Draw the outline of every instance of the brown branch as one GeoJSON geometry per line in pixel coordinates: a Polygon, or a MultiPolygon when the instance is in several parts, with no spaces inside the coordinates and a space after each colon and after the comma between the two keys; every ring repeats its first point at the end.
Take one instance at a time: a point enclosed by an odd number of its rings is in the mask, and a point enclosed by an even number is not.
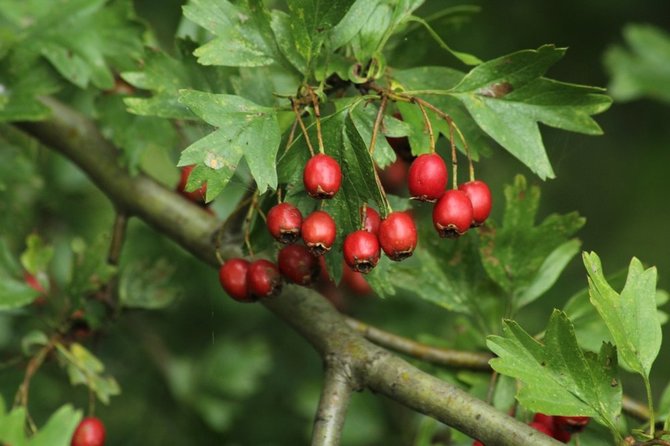
{"type": "Polygon", "coordinates": [[[345,320],[348,325],[360,333],[366,338],[374,343],[400,353],[431,363],[448,367],[485,371],[491,371],[489,360],[492,359],[492,355],[484,353],[468,352],[435,347],[420,343],[374,327],[352,318],[347,317],[345,320]]]}
{"type": "MultiPolygon", "coordinates": [[[[420,370],[387,351],[371,343],[350,328],[330,303],[313,290],[287,285],[284,292],[279,298],[269,300],[264,304],[311,343],[323,358],[335,357],[350,371],[351,381],[434,418],[484,442],[488,446],[558,446],[562,444],[497,410],[462,390],[420,370]]],[[[52,117],[43,122],[23,123],[19,126],[45,144],[57,150],[81,168],[91,179],[116,205],[141,218],[149,224],[213,267],[219,266],[214,250],[218,223],[216,218],[198,206],[176,198],[176,194],[144,175],[131,176],[117,165],[117,149],[104,139],[93,123],[77,112],[53,100],[46,100],[53,112],[52,117]]],[[[223,258],[234,255],[239,251],[239,246],[221,246],[223,258]]]]}
{"type": "Polygon", "coordinates": [[[311,446],[336,446],[340,444],[340,439],[351,394],[352,390],[352,382],[351,378],[348,374],[347,368],[340,365],[336,357],[331,360],[327,360],[323,387],[319,403],[314,422],[311,446]]]}

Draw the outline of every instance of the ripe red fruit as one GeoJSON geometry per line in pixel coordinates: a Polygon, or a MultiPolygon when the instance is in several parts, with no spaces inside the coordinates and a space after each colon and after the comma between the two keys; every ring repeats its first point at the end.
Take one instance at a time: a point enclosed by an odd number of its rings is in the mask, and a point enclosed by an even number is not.
{"type": "Polygon", "coordinates": [[[444,194],[448,179],[448,172],[447,167],[443,159],[437,153],[419,155],[411,165],[408,174],[408,189],[412,198],[424,201],[434,202],[444,194]]]}
{"type": "Polygon", "coordinates": [[[473,217],[472,226],[480,226],[488,217],[491,211],[492,205],[492,201],[490,189],[485,182],[477,180],[461,184],[458,189],[465,193],[471,201],[473,209],[473,217]]]}
{"type": "Polygon", "coordinates": [[[407,180],[408,170],[408,163],[398,156],[395,161],[383,169],[379,169],[378,173],[382,186],[385,192],[395,194],[400,194],[403,190],[407,180]]]}
{"type": "Polygon", "coordinates": [[[558,429],[572,433],[581,432],[586,426],[589,423],[590,419],[589,417],[581,416],[554,416],[554,421],[557,431],[558,429]]]}
{"type": "Polygon", "coordinates": [[[536,413],[534,416],[533,421],[544,425],[548,427],[552,432],[552,437],[567,444],[570,440],[571,434],[568,432],[557,427],[555,424],[554,416],[551,416],[540,413],[536,413]]]}
{"type": "Polygon", "coordinates": [[[246,276],[249,266],[249,262],[243,259],[235,258],[227,261],[219,268],[219,279],[223,288],[234,300],[242,302],[251,302],[255,300],[249,295],[246,276]]]}
{"type": "Polygon", "coordinates": [[[361,295],[367,295],[372,293],[372,289],[366,280],[363,274],[359,272],[352,270],[346,263],[343,267],[343,273],[342,277],[341,284],[345,284],[354,294],[361,295]]]}
{"type": "Polygon", "coordinates": [[[283,202],[271,208],[267,215],[267,226],[270,233],[273,237],[281,243],[287,244],[295,242],[299,238],[301,226],[303,220],[301,212],[296,207],[289,203],[283,202]]]}
{"type": "Polygon", "coordinates": [[[301,229],[303,240],[310,251],[315,255],[322,255],[331,249],[336,237],[336,226],[334,221],[330,215],[324,211],[315,211],[304,219],[301,229]]]}
{"type": "Polygon", "coordinates": [[[47,292],[38,280],[37,277],[33,275],[26,271],[24,273],[24,280],[26,284],[35,290],[41,293],[45,294],[47,292]]]}
{"type": "Polygon", "coordinates": [[[553,433],[552,429],[544,424],[537,422],[533,421],[529,425],[536,430],[545,434],[551,437],[553,437],[553,433]]]}
{"type": "Polygon", "coordinates": [[[249,265],[246,276],[246,281],[249,294],[256,299],[271,297],[280,293],[283,285],[280,273],[276,265],[268,260],[261,259],[253,262],[249,265]]]}
{"type": "Polygon", "coordinates": [[[308,161],[305,166],[303,176],[304,185],[307,192],[311,197],[319,199],[330,199],[336,194],[340,187],[342,175],[340,167],[337,161],[328,155],[322,154],[317,154],[308,161]]]}
{"type": "Polygon", "coordinates": [[[359,230],[352,233],[348,234],[344,241],[343,248],[343,254],[345,262],[355,271],[363,273],[369,273],[375,267],[379,260],[380,254],[380,246],[376,235],[364,230],[359,230]]]}
{"type": "Polygon", "coordinates": [[[104,446],[106,434],[103,423],[97,418],[93,417],[87,417],[82,420],[74,431],[71,443],[71,446],[104,446]]]}
{"type": "Polygon", "coordinates": [[[399,261],[411,256],[417,244],[417,230],[414,222],[411,216],[406,212],[392,212],[381,222],[378,234],[379,242],[385,254],[391,259],[395,261],[399,261]]]}
{"type": "Polygon", "coordinates": [[[472,216],[473,212],[471,202],[465,193],[459,190],[448,190],[440,199],[436,204],[433,210],[433,222],[436,229],[441,237],[456,238],[464,234],[470,226],[473,220],[472,216]]]}
{"type": "Polygon", "coordinates": [[[380,216],[377,211],[370,207],[366,205],[366,213],[364,217],[365,218],[364,225],[364,229],[368,232],[375,234],[377,234],[380,226],[381,220],[380,216]]]}
{"type": "Polygon", "coordinates": [[[278,266],[282,275],[291,282],[306,286],[313,284],[319,276],[320,272],[320,267],[318,258],[311,254],[307,248],[301,245],[289,245],[284,247],[279,251],[278,258],[278,266]]]}
{"type": "Polygon", "coordinates": [[[474,440],[472,444],[472,446],[486,446],[483,443],[478,440],[474,440]]]}
{"type": "Polygon", "coordinates": [[[177,191],[185,197],[194,202],[200,204],[205,204],[205,198],[208,185],[204,184],[199,188],[193,191],[188,192],[185,190],[190,175],[192,171],[195,167],[195,165],[189,165],[181,168],[181,175],[180,180],[177,186],[177,191]]]}

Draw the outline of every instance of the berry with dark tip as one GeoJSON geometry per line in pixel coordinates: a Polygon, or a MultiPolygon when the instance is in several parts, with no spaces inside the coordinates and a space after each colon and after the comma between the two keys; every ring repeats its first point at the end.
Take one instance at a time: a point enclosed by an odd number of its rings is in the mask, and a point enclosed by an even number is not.
{"type": "Polygon", "coordinates": [[[247,273],[250,263],[246,260],[239,258],[234,258],[225,262],[219,269],[219,280],[224,290],[235,300],[241,302],[251,302],[255,300],[249,294],[247,284],[247,273]]]}
{"type": "Polygon", "coordinates": [[[318,258],[311,254],[305,246],[295,244],[283,247],[279,252],[277,261],[279,270],[284,277],[290,282],[305,286],[312,285],[318,278],[320,274],[320,266],[318,258]]]}
{"type": "Polygon", "coordinates": [[[433,223],[440,236],[440,237],[457,238],[465,233],[469,228],[473,220],[472,216],[473,212],[471,202],[465,193],[459,190],[448,190],[437,202],[433,210],[433,223]]]}
{"type": "Polygon", "coordinates": [[[330,199],[336,194],[340,187],[342,178],[341,170],[337,161],[333,158],[324,154],[316,154],[306,163],[303,174],[303,180],[305,189],[310,196],[317,199],[330,199]]]}
{"type": "Polygon", "coordinates": [[[273,237],[281,243],[288,244],[293,243],[299,239],[301,227],[303,220],[300,210],[288,202],[283,202],[271,208],[267,215],[267,226],[270,233],[273,237]]]}
{"type": "Polygon", "coordinates": [[[448,172],[447,167],[442,157],[435,153],[421,155],[414,160],[409,168],[408,177],[408,187],[411,197],[418,200],[432,202],[436,201],[444,194],[448,179],[448,172]]]}
{"type": "Polygon", "coordinates": [[[391,259],[395,261],[399,261],[411,256],[417,244],[417,230],[414,221],[408,212],[392,212],[381,222],[378,234],[379,242],[384,253],[391,259]]]}
{"type": "Polygon", "coordinates": [[[348,266],[355,271],[367,274],[377,265],[380,255],[380,247],[378,239],[376,235],[364,230],[358,230],[347,235],[344,241],[343,248],[343,253],[344,259],[348,266]]]}
{"type": "Polygon", "coordinates": [[[330,215],[324,211],[315,211],[304,219],[301,229],[302,237],[305,244],[314,255],[322,255],[331,249],[336,237],[336,226],[334,221],[330,215]]]}
{"type": "Polygon", "coordinates": [[[254,298],[258,299],[270,297],[277,295],[281,292],[283,282],[279,270],[275,264],[265,259],[261,259],[253,262],[249,265],[246,276],[247,287],[250,295],[254,298]]]}
{"type": "Polygon", "coordinates": [[[459,190],[463,191],[471,201],[473,209],[473,217],[472,226],[481,226],[488,217],[491,211],[492,205],[491,191],[485,182],[477,180],[460,184],[459,190]]]}
{"type": "Polygon", "coordinates": [[[106,433],[103,422],[95,417],[87,417],[82,420],[74,431],[71,442],[71,446],[104,446],[105,442],[106,433]]]}

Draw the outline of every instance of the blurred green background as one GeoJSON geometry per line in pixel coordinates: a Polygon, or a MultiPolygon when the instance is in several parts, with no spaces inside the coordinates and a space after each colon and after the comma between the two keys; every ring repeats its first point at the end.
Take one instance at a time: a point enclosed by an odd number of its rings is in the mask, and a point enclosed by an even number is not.
{"type": "MultiPolygon", "coordinates": [[[[86,342],[120,383],[123,392],[107,406],[98,404],[96,412],[108,426],[110,445],[291,445],[307,443],[322,377],[320,360],[304,340],[258,305],[238,305],[222,294],[215,274],[138,221],[131,222],[124,258],[164,258],[178,267],[171,283],[180,290],[178,299],[166,309],[153,312],[130,312],[86,342]]],[[[502,188],[520,171],[543,190],[540,218],[554,212],[565,213],[575,210],[588,219],[580,234],[584,249],[598,252],[608,273],[626,267],[632,255],[659,268],[660,286],[670,289],[670,205],[666,195],[670,190],[670,124],[670,104],[644,99],[625,103],[615,102],[610,110],[597,118],[606,135],[591,137],[543,128],[544,140],[558,178],[542,183],[502,149],[479,165],[477,175],[490,183],[497,205],[503,202],[502,188]]],[[[470,52],[485,60],[548,43],[570,47],[566,57],[549,71],[551,77],[568,82],[606,86],[610,79],[602,60],[609,46],[623,43],[622,30],[627,23],[650,23],[670,32],[670,2],[657,0],[609,2],[604,0],[548,2],[527,0],[512,2],[473,2],[483,10],[463,21],[437,21],[434,28],[456,49],[470,52]]],[[[20,220],[16,230],[25,234],[37,228],[44,238],[56,243],[58,259],[73,236],[108,239],[113,213],[108,202],[77,170],[52,153],[36,152],[35,161],[44,179],[26,188],[24,200],[31,207],[0,218],[20,220]]],[[[427,445],[443,429],[384,399],[365,394],[355,394],[347,421],[343,445],[427,445]]],[[[449,338],[459,329],[458,319],[425,302],[400,298],[379,301],[371,297],[348,301],[348,310],[364,320],[412,337],[449,338]]],[[[29,407],[38,423],[63,402],[72,401],[80,408],[87,407],[88,395],[84,389],[67,387],[65,374],[54,364],[47,364],[34,380],[29,407]]],[[[587,284],[581,261],[575,258],[555,287],[542,299],[521,314],[521,323],[531,332],[543,328],[552,307],[561,307],[571,295],[587,284]]],[[[420,30],[397,48],[397,59],[390,58],[391,65],[449,65],[463,69],[420,30]]],[[[160,42],[168,47],[179,23],[181,0],[135,0],[137,11],[157,33],[160,42]]],[[[670,374],[668,331],[666,326],[666,339],[653,374],[655,394],[659,395],[670,374]]],[[[0,394],[10,403],[23,373],[20,368],[6,366],[0,375],[0,394]]],[[[8,344],[24,320],[20,317],[0,323],[0,346],[8,344]]],[[[486,377],[454,374],[427,368],[451,381],[486,383],[486,377]]],[[[455,2],[432,0],[418,12],[425,17],[455,2]]],[[[625,389],[641,398],[643,394],[635,379],[625,389]]],[[[162,180],[176,183],[177,169],[162,180]]],[[[494,218],[499,218],[503,208],[494,206],[494,218]]],[[[25,172],[32,173],[33,166],[25,165],[25,172]]]]}

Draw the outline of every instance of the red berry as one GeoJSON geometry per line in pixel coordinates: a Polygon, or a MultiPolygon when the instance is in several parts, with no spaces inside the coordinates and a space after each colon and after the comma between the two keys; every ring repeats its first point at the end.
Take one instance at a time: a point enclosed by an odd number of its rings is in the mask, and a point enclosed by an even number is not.
{"type": "Polygon", "coordinates": [[[249,295],[246,276],[249,266],[249,262],[243,259],[235,258],[227,261],[220,267],[219,274],[219,279],[223,288],[234,300],[242,302],[252,302],[255,300],[249,295]]]}
{"type": "Polygon", "coordinates": [[[408,170],[408,163],[399,157],[397,157],[395,161],[383,169],[379,170],[378,173],[383,189],[388,193],[399,194],[403,191],[407,180],[408,170]]]}
{"type": "Polygon", "coordinates": [[[187,192],[186,187],[189,178],[192,171],[195,167],[195,165],[189,165],[181,168],[181,175],[180,180],[177,186],[177,191],[184,196],[190,200],[196,203],[201,204],[205,204],[205,198],[208,185],[204,184],[199,188],[193,191],[187,192]]]}
{"type": "Polygon", "coordinates": [[[372,289],[362,273],[352,270],[346,263],[343,267],[343,272],[341,284],[345,284],[354,294],[363,295],[367,295],[371,293],[372,289]]]}
{"type": "Polygon", "coordinates": [[[355,271],[363,273],[369,273],[375,267],[379,260],[380,254],[380,246],[376,235],[364,230],[359,230],[352,233],[348,234],[344,241],[343,248],[343,254],[345,262],[355,271]]]}
{"type": "Polygon", "coordinates": [[[553,436],[553,432],[552,429],[544,424],[537,422],[533,421],[529,425],[536,430],[545,434],[551,437],[553,436]]]}
{"type": "Polygon", "coordinates": [[[569,443],[571,439],[571,433],[567,431],[555,427],[553,431],[553,438],[560,441],[564,443],[569,443]]]}
{"type": "Polygon", "coordinates": [[[322,154],[317,154],[310,159],[305,166],[303,177],[304,185],[307,192],[311,197],[319,199],[330,199],[336,194],[340,187],[341,183],[342,175],[340,167],[337,161],[328,155],[322,154]]]}
{"type": "Polygon", "coordinates": [[[45,294],[47,292],[38,280],[37,277],[33,275],[26,271],[24,273],[24,280],[26,284],[35,290],[41,293],[45,294]]]}
{"type": "Polygon", "coordinates": [[[443,159],[437,153],[420,155],[410,166],[408,176],[408,186],[411,197],[422,201],[434,202],[444,194],[448,178],[448,173],[446,165],[443,159]]]}
{"type": "Polygon", "coordinates": [[[472,444],[472,446],[486,446],[483,443],[478,440],[474,440],[472,444]]]}
{"type": "Polygon", "coordinates": [[[417,230],[414,222],[411,216],[406,212],[392,212],[381,222],[378,235],[380,245],[386,255],[391,259],[395,261],[399,261],[411,256],[417,244],[417,230]]]}
{"type": "Polygon", "coordinates": [[[281,243],[287,244],[295,242],[299,238],[301,226],[303,221],[301,212],[296,207],[289,203],[283,202],[271,208],[267,215],[267,226],[270,233],[273,237],[281,243]]]}
{"type": "Polygon", "coordinates": [[[472,226],[480,226],[488,217],[491,211],[492,205],[492,201],[490,189],[485,182],[477,180],[464,183],[459,186],[459,190],[463,191],[471,201],[473,209],[473,217],[472,226]]]}
{"type": "Polygon", "coordinates": [[[577,432],[581,432],[590,421],[590,417],[580,416],[554,416],[554,421],[556,430],[561,430],[573,433],[577,432]]]}
{"type": "Polygon", "coordinates": [[[104,446],[106,434],[103,423],[97,418],[93,417],[87,417],[82,420],[74,431],[71,443],[71,446],[104,446]]]}
{"type": "Polygon", "coordinates": [[[336,237],[336,226],[334,221],[330,215],[324,211],[315,211],[304,219],[301,229],[303,240],[310,251],[315,255],[322,255],[331,249],[336,237]]]}
{"type": "Polygon", "coordinates": [[[268,260],[261,259],[253,262],[249,265],[246,276],[246,281],[249,294],[253,297],[257,299],[275,296],[280,293],[283,285],[280,273],[276,265],[268,260]]]}
{"type": "Polygon", "coordinates": [[[371,206],[366,206],[366,212],[364,224],[364,229],[368,232],[370,232],[374,234],[378,233],[381,221],[380,217],[377,211],[370,207],[371,206]]]}
{"type": "Polygon", "coordinates": [[[471,225],[473,212],[471,202],[464,192],[457,190],[448,190],[440,199],[436,204],[433,210],[433,222],[436,229],[441,237],[456,238],[465,233],[471,225]]]}
{"type": "Polygon", "coordinates": [[[307,248],[301,245],[289,245],[284,247],[279,251],[278,258],[278,266],[282,275],[291,282],[306,286],[313,284],[319,276],[320,272],[319,260],[314,256],[310,252],[307,248]]]}

